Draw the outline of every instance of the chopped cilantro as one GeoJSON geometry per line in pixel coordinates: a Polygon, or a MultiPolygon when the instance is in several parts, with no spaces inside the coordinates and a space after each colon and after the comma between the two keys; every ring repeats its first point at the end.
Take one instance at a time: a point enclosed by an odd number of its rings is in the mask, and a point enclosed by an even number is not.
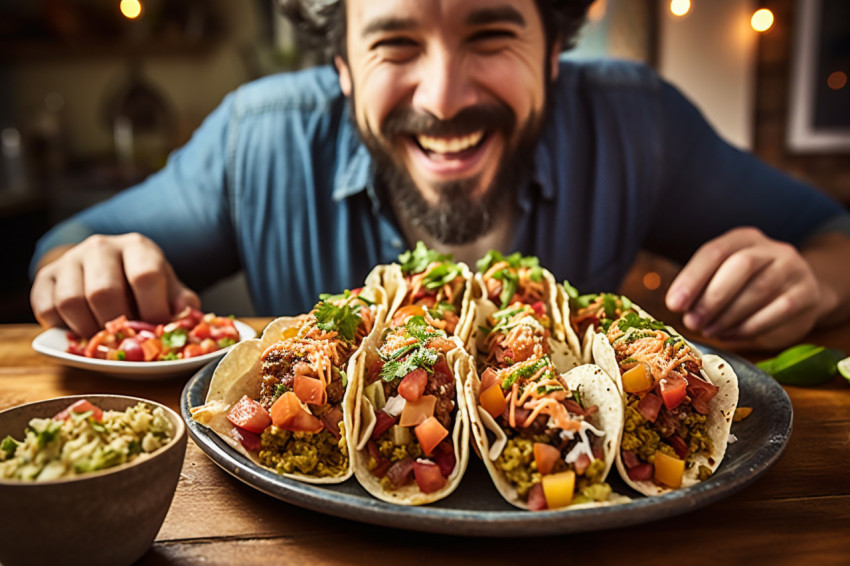
{"type": "Polygon", "coordinates": [[[361,320],[359,312],[361,305],[355,305],[345,304],[342,306],[336,306],[332,302],[325,300],[321,300],[314,308],[313,313],[316,318],[318,327],[327,332],[335,331],[344,339],[350,342],[354,341],[357,328],[361,320]]]}
{"type": "Polygon", "coordinates": [[[116,354],[116,358],[117,360],[122,361],[126,360],[126,352],[123,350],[117,350],[116,354]]]}
{"type": "Polygon", "coordinates": [[[420,344],[411,350],[408,356],[401,360],[396,360],[385,363],[381,370],[380,376],[385,381],[390,382],[402,378],[412,371],[419,368],[426,370],[429,374],[433,372],[433,367],[439,359],[439,355],[437,351],[420,344]]]}
{"type": "Polygon", "coordinates": [[[218,347],[223,349],[236,343],[236,340],[232,338],[222,338],[217,341],[217,343],[218,347]]]}
{"type": "Polygon", "coordinates": [[[655,330],[667,330],[663,322],[647,318],[642,317],[637,313],[632,311],[626,313],[618,320],[617,324],[622,332],[626,332],[629,328],[655,330]]]}
{"type": "Polygon", "coordinates": [[[21,443],[9,435],[7,435],[0,443],[0,452],[4,452],[7,458],[12,457],[14,454],[17,448],[21,443]]]}
{"type": "Polygon", "coordinates": [[[407,275],[421,273],[433,262],[443,262],[451,264],[453,259],[453,255],[441,254],[434,250],[429,249],[422,241],[418,241],[414,249],[406,251],[398,256],[398,260],[401,265],[402,272],[407,275]]]}

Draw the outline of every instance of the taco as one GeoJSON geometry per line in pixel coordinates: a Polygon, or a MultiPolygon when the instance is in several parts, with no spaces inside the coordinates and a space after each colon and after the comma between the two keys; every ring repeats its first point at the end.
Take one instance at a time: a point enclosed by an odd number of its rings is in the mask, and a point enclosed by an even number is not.
{"type": "Polygon", "coordinates": [[[647,316],[645,312],[631,302],[627,297],[610,293],[596,293],[580,295],[577,289],[565,281],[562,287],[558,287],[558,303],[565,321],[567,333],[570,337],[570,343],[580,343],[581,361],[589,364],[592,360],[592,347],[595,335],[601,327],[607,329],[611,321],[629,311],[634,311],[647,316]]]}
{"type": "Polygon", "coordinates": [[[468,347],[477,356],[464,390],[477,450],[501,495],[510,503],[523,509],[538,510],[620,501],[605,481],[613,463],[623,422],[623,407],[615,386],[601,368],[590,364],[578,366],[576,356],[564,341],[554,339],[550,332],[551,320],[537,299],[533,305],[516,302],[501,310],[483,295],[475,304],[476,325],[468,347]]]}
{"type": "Polygon", "coordinates": [[[297,317],[279,318],[271,323],[260,338],[238,344],[219,364],[211,380],[205,404],[192,410],[193,419],[215,431],[231,446],[258,464],[283,476],[310,483],[340,483],[351,476],[350,437],[354,424],[350,409],[358,369],[354,367],[355,356],[367,338],[377,331],[387,308],[384,289],[367,286],[357,292],[333,296],[324,295],[311,312],[297,317]]]}
{"type": "Polygon", "coordinates": [[[471,273],[467,265],[461,262],[454,262],[451,255],[438,253],[419,241],[414,248],[399,255],[398,262],[376,266],[367,277],[366,284],[381,286],[387,291],[390,312],[395,316],[405,316],[409,313],[420,313],[425,310],[432,324],[446,331],[449,336],[458,336],[464,343],[469,334],[471,321],[469,314],[471,273]]]}
{"type": "Polygon", "coordinates": [[[359,355],[358,367],[363,369],[359,377],[353,412],[356,416],[353,462],[355,476],[363,487],[378,499],[402,505],[419,505],[439,500],[450,494],[459,484],[468,462],[469,431],[462,390],[461,377],[469,373],[469,358],[458,336],[449,336],[446,330],[432,324],[433,318],[421,307],[407,305],[388,316],[388,322],[380,333],[373,335],[359,355]]]}
{"type": "Polygon", "coordinates": [[[593,361],[607,372],[614,380],[624,400],[625,408],[624,428],[616,461],[621,476],[633,488],[646,495],[654,495],[697,484],[711,476],[723,460],[729,438],[732,419],[738,400],[738,383],[736,373],[725,360],[715,355],[702,355],[697,348],[673,330],[629,302],[613,296],[608,298],[616,318],[602,317],[589,327],[593,361]]]}

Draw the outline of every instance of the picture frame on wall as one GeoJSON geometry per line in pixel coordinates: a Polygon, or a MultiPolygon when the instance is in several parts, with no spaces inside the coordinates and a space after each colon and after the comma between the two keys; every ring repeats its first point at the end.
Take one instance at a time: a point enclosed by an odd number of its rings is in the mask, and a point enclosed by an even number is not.
{"type": "Polygon", "coordinates": [[[794,153],[821,153],[850,152],[850,3],[846,0],[796,0],[794,15],[794,40],[791,64],[791,74],[787,137],[786,141],[788,149],[794,153]]]}

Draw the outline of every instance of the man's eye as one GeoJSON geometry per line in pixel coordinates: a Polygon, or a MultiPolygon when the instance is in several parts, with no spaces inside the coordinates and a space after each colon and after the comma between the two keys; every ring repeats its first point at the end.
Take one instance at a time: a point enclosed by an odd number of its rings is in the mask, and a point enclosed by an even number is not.
{"type": "Polygon", "coordinates": [[[472,35],[470,39],[472,42],[483,43],[489,42],[494,43],[498,41],[505,41],[513,39],[517,37],[516,33],[510,30],[504,29],[490,29],[477,32],[472,35]]]}
{"type": "Polygon", "coordinates": [[[381,48],[390,49],[412,48],[417,46],[416,42],[409,38],[401,37],[396,37],[394,38],[389,38],[380,40],[374,43],[372,47],[373,50],[381,48]]]}

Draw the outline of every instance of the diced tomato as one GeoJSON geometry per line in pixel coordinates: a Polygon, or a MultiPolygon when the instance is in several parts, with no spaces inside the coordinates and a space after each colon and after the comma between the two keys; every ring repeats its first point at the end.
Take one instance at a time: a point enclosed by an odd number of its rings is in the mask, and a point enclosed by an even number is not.
{"type": "Polygon", "coordinates": [[[238,441],[247,450],[253,452],[258,452],[261,447],[261,439],[260,435],[254,433],[238,427],[233,427],[230,432],[231,437],[238,441]]]}
{"type": "Polygon", "coordinates": [[[405,376],[401,381],[398,387],[398,393],[409,402],[416,402],[422,397],[428,381],[428,373],[423,368],[416,368],[405,376]]]}
{"type": "Polygon", "coordinates": [[[446,478],[442,475],[438,465],[428,460],[419,459],[413,463],[414,476],[420,490],[424,493],[432,493],[444,487],[446,483],[446,478]]]}
{"type": "Polygon", "coordinates": [[[406,427],[417,426],[428,418],[433,416],[437,398],[433,395],[424,395],[416,402],[406,401],[401,414],[399,424],[406,427]]]}
{"type": "Polygon", "coordinates": [[[499,382],[498,375],[491,367],[487,367],[481,375],[481,379],[480,384],[479,391],[482,392],[486,391],[491,386],[499,382]]]}
{"type": "Polygon", "coordinates": [[[549,444],[538,442],[533,443],[533,454],[538,470],[541,475],[546,475],[551,473],[556,464],[561,458],[560,450],[556,447],[549,444]]]}
{"type": "Polygon", "coordinates": [[[189,331],[188,336],[189,341],[193,343],[199,343],[203,340],[210,337],[210,325],[204,322],[200,322],[199,324],[189,331]]]}
{"type": "Polygon", "coordinates": [[[213,326],[210,331],[210,338],[217,342],[223,339],[231,339],[235,341],[239,341],[239,332],[229,319],[226,319],[231,325],[219,326],[213,326]]]}
{"type": "Polygon", "coordinates": [[[124,338],[118,346],[118,350],[124,351],[124,361],[145,361],[145,356],[144,351],[136,338],[124,338]]]}
{"type": "Polygon", "coordinates": [[[202,350],[204,354],[212,353],[220,349],[216,341],[210,338],[205,338],[200,344],[202,350]]]}
{"type": "Polygon", "coordinates": [[[667,439],[672,447],[674,451],[680,459],[684,460],[686,458],[688,451],[688,447],[684,440],[677,435],[673,435],[667,439]]]}
{"type": "Polygon", "coordinates": [[[386,472],[386,476],[397,488],[405,484],[409,481],[409,476],[413,469],[414,459],[408,456],[391,465],[386,472]]]}
{"type": "Polygon", "coordinates": [[[126,328],[128,324],[128,320],[126,315],[121,315],[105,323],[105,329],[108,333],[113,334],[117,334],[126,328]]]}
{"type": "Polygon", "coordinates": [[[382,434],[397,422],[397,418],[390,415],[384,411],[381,410],[376,412],[376,417],[377,421],[370,438],[374,440],[378,439],[382,434]]]}
{"type": "Polygon", "coordinates": [[[246,395],[243,395],[241,399],[231,407],[227,414],[227,419],[233,424],[238,427],[254,433],[261,433],[272,423],[272,418],[263,406],[246,395]]]}
{"type": "Polygon", "coordinates": [[[293,380],[293,390],[298,399],[304,403],[317,405],[324,404],[327,398],[326,391],[324,385],[320,379],[310,377],[306,375],[297,374],[293,380]]]}
{"type": "Polygon", "coordinates": [[[101,330],[94,335],[87,343],[84,352],[85,356],[93,358],[97,356],[98,347],[103,344],[112,339],[112,335],[106,330],[101,330]]]}
{"type": "Polygon", "coordinates": [[[65,409],[57,414],[53,418],[56,420],[66,420],[70,417],[71,413],[82,414],[91,411],[92,413],[91,418],[98,422],[102,420],[103,412],[100,408],[94,405],[86,399],[82,399],[75,402],[65,409]]]}
{"type": "Polygon", "coordinates": [[[187,344],[182,351],[182,358],[186,359],[199,356],[204,355],[204,351],[200,344],[187,344]]]}
{"type": "Polygon", "coordinates": [[[453,382],[453,373],[449,367],[447,360],[444,356],[440,356],[433,367],[434,377],[435,375],[435,381],[442,382],[453,382]]]}
{"type": "Polygon", "coordinates": [[[546,315],[546,307],[542,301],[536,301],[529,306],[534,310],[538,317],[546,315]]]}
{"type": "Polygon", "coordinates": [[[629,468],[627,472],[630,479],[634,481],[648,481],[652,479],[653,475],[653,468],[652,464],[646,463],[641,463],[636,466],[629,468]]]}
{"type": "Polygon", "coordinates": [[[317,433],[321,431],[324,426],[321,421],[311,414],[302,404],[293,391],[287,391],[277,399],[271,408],[270,415],[274,425],[280,428],[296,432],[306,432],[317,433]]]}
{"type": "Polygon", "coordinates": [[[456,460],[453,445],[446,441],[442,441],[434,451],[432,458],[440,469],[441,474],[445,477],[449,477],[454,469],[456,464],[456,460]]]}
{"type": "Polygon", "coordinates": [[[668,410],[672,410],[679,406],[684,401],[686,394],[687,382],[683,377],[669,375],[659,381],[659,389],[665,406],[668,410]]]}
{"type": "Polygon", "coordinates": [[[707,415],[709,413],[709,409],[708,404],[703,401],[703,400],[699,398],[695,398],[691,400],[691,405],[694,410],[698,413],[703,415],[707,415]]]}
{"type": "Polygon", "coordinates": [[[376,459],[376,467],[372,468],[371,473],[375,476],[379,478],[383,478],[387,473],[392,463],[390,460],[384,458],[376,459]]]}
{"type": "Polygon", "coordinates": [[[144,355],[144,360],[147,361],[156,360],[162,351],[162,344],[159,338],[154,337],[144,340],[140,345],[144,355]]]}
{"type": "Polygon", "coordinates": [[[431,416],[420,424],[415,427],[414,431],[424,454],[430,456],[435,447],[445,438],[450,434],[435,417],[431,416]]]}
{"type": "Polygon", "coordinates": [[[663,403],[662,399],[656,395],[650,392],[643,396],[643,397],[639,402],[637,406],[637,411],[648,421],[654,423],[658,415],[658,413],[663,403]]]}
{"type": "Polygon", "coordinates": [[[688,394],[694,399],[700,399],[705,405],[713,399],[719,390],[718,387],[698,377],[691,375],[686,376],[688,394]]]}
{"type": "Polygon", "coordinates": [[[538,483],[532,486],[529,491],[527,501],[528,506],[530,511],[537,511],[546,510],[547,506],[542,484],[538,483]]]}

